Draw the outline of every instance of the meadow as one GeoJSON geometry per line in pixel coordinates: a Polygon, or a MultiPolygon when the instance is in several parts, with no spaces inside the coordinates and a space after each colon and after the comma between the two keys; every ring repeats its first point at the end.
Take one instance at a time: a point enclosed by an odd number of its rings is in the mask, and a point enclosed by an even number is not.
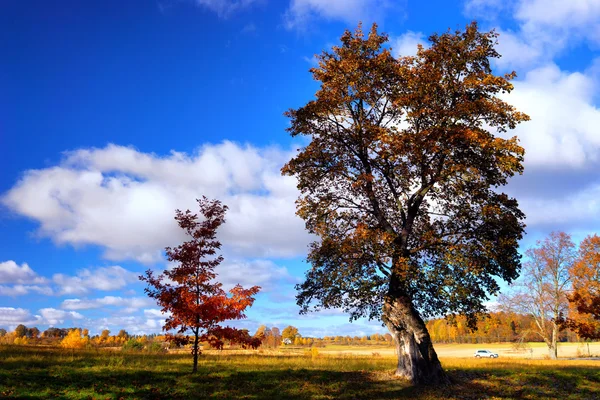
{"type": "Polygon", "coordinates": [[[453,385],[446,387],[412,387],[393,375],[395,360],[393,356],[373,352],[369,355],[339,354],[335,349],[286,349],[282,351],[209,351],[200,357],[198,374],[191,374],[191,357],[187,354],[154,354],[99,350],[68,350],[51,347],[0,346],[0,397],[20,399],[50,398],[55,399],[387,399],[398,398],[421,399],[509,399],[526,398],[585,399],[600,398],[600,360],[533,360],[513,358],[500,358],[496,360],[479,360],[473,359],[441,356],[442,363],[454,381],[453,385]]]}

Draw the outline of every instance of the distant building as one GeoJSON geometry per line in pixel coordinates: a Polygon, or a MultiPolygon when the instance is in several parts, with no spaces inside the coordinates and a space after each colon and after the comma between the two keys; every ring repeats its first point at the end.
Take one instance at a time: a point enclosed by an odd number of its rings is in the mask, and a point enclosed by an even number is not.
{"type": "Polygon", "coordinates": [[[291,339],[287,338],[283,339],[283,344],[285,345],[289,345],[293,343],[291,339]]]}

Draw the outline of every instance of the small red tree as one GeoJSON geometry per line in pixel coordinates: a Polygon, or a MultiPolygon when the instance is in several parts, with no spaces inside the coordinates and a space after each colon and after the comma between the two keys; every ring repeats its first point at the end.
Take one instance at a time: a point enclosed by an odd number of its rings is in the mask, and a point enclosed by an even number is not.
{"type": "Polygon", "coordinates": [[[222,288],[222,284],[215,281],[217,274],[213,271],[223,260],[222,256],[215,253],[221,248],[221,244],[216,238],[217,229],[224,223],[227,207],[217,200],[210,200],[204,197],[197,200],[203,220],[189,210],[185,212],[176,209],[175,220],[191,239],[174,248],[166,247],[166,253],[169,261],[177,262],[177,266],[156,276],[150,269],[140,279],[148,283],[145,292],[161,306],[163,312],[168,314],[163,330],[167,333],[166,340],[180,344],[187,344],[192,340],[193,372],[197,372],[198,355],[200,354],[199,343],[205,341],[218,348],[222,348],[224,339],[244,346],[257,347],[260,343],[244,331],[221,325],[224,321],[245,318],[244,310],[254,302],[254,296],[260,289],[257,285],[245,290],[238,284],[227,293],[222,288]],[[193,333],[192,339],[183,334],[189,331],[193,333]]]}

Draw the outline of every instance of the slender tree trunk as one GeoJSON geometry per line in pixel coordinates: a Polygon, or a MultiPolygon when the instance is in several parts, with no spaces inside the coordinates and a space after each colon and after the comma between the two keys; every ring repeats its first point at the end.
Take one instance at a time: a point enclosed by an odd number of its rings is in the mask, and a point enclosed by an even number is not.
{"type": "Polygon", "coordinates": [[[199,342],[198,332],[195,332],[195,336],[193,348],[193,369],[192,373],[196,373],[198,364],[199,342]]]}
{"type": "Polygon", "coordinates": [[[557,324],[553,321],[552,328],[552,336],[551,340],[550,357],[552,359],[557,359],[557,346],[558,332],[558,328],[557,324]]]}
{"type": "Polygon", "coordinates": [[[388,295],[383,308],[383,320],[393,336],[397,347],[398,363],[396,374],[410,381],[414,384],[444,385],[450,383],[450,379],[443,370],[432,344],[431,339],[424,322],[414,308],[410,299],[406,296],[394,296],[388,295]]]}

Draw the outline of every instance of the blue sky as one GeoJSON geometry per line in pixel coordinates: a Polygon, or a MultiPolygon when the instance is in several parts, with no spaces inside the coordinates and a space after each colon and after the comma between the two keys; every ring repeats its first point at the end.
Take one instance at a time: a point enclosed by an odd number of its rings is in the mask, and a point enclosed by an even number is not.
{"type": "Polygon", "coordinates": [[[131,333],[158,332],[162,321],[155,305],[145,296],[136,276],[148,268],[160,270],[166,267],[162,249],[182,239],[172,218],[175,208],[194,208],[194,199],[203,195],[221,198],[231,209],[221,235],[226,260],[219,273],[225,284],[261,285],[263,290],[241,326],[254,330],[261,323],[281,328],[295,324],[303,335],[365,334],[383,330],[377,322],[359,321],[349,325],[347,317],[336,310],[298,317],[293,288],[308,267],[302,262],[310,239],[294,212],[295,184],[290,177],[281,177],[278,170],[298,146],[286,133],[285,109],[301,106],[312,98],[318,86],[308,71],[316,54],[336,43],[345,28],[354,29],[360,19],[368,26],[375,20],[388,35],[396,55],[410,55],[431,33],[462,27],[475,18],[483,29],[495,28],[501,35],[498,49],[503,57],[494,64],[498,73],[516,70],[515,91],[506,99],[533,118],[509,134],[518,136],[526,150],[526,174],[511,181],[507,191],[518,199],[528,217],[524,249],[554,229],[566,230],[577,240],[600,229],[600,111],[598,107],[600,24],[600,0],[480,0],[419,2],[414,0],[207,0],[55,1],[3,0],[0,4],[0,249],[0,326],[11,329],[20,323],[45,329],[49,326],[84,326],[95,332],[125,328],[131,333]]]}

